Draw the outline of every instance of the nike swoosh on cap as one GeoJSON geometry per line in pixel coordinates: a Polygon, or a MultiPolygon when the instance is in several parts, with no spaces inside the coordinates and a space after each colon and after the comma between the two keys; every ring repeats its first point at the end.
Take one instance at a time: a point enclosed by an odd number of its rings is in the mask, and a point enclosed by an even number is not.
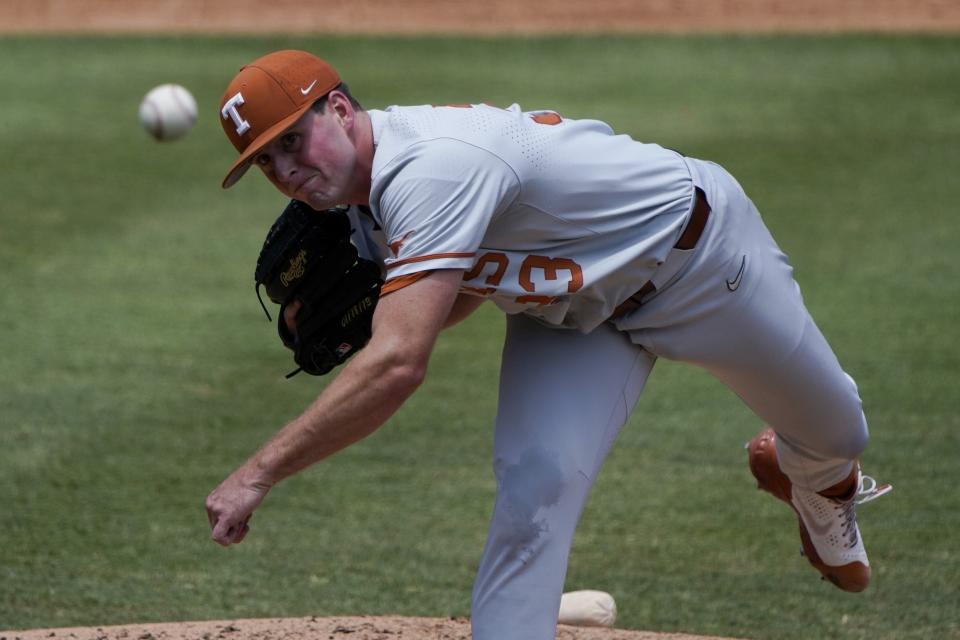
{"type": "Polygon", "coordinates": [[[316,84],[318,80],[314,80],[312,83],[305,88],[300,88],[302,95],[306,96],[313,88],[316,84]]]}

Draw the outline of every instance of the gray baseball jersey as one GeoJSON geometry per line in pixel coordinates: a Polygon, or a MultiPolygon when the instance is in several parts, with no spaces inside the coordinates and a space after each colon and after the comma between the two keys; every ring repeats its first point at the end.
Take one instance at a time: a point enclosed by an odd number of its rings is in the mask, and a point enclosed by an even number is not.
{"type": "Polygon", "coordinates": [[[394,254],[386,260],[388,292],[409,281],[411,275],[439,268],[466,269],[462,291],[488,297],[507,313],[525,312],[551,324],[589,331],[610,317],[616,307],[653,275],[678,238],[692,205],[693,180],[681,155],[653,144],[640,144],[599,121],[564,119],[551,112],[523,112],[515,105],[506,110],[478,104],[470,107],[393,107],[383,111],[370,111],[376,147],[370,204],[394,254]]]}

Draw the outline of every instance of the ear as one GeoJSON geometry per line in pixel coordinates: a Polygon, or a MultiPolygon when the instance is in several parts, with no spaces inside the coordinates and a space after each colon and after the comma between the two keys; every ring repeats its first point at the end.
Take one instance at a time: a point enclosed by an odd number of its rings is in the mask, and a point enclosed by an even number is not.
{"type": "Polygon", "coordinates": [[[352,104],[347,96],[339,91],[335,90],[328,93],[327,107],[332,110],[340,122],[348,127],[352,126],[355,115],[355,111],[352,104]]]}

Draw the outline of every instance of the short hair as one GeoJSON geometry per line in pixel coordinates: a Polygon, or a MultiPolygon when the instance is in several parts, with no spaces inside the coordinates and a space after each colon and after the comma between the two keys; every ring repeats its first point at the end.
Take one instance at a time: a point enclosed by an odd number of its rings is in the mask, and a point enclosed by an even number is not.
{"type": "MultiPolygon", "coordinates": [[[[347,97],[355,109],[359,110],[363,110],[363,108],[355,97],[351,93],[347,84],[342,82],[335,87],[330,91],[339,91],[347,97]]],[[[312,110],[319,113],[323,113],[327,103],[329,92],[315,101],[311,107],[312,110]]]]}

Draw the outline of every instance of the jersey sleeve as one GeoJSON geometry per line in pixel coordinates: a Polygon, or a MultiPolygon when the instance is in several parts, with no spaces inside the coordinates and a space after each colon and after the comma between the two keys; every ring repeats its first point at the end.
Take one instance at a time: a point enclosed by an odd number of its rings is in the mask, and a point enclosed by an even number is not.
{"type": "Polygon", "coordinates": [[[506,209],[519,193],[519,180],[509,165],[494,154],[461,141],[450,139],[436,139],[418,143],[410,147],[391,162],[375,180],[371,202],[375,202],[390,251],[385,261],[388,292],[404,282],[413,282],[412,275],[438,269],[468,269],[472,267],[482,240],[491,221],[506,209]]]}
{"type": "Polygon", "coordinates": [[[351,224],[351,241],[357,249],[359,257],[375,262],[383,268],[385,260],[389,253],[384,233],[369,214],[365,213],[357,205],[352,205],[346,211],[351,224]]]}

